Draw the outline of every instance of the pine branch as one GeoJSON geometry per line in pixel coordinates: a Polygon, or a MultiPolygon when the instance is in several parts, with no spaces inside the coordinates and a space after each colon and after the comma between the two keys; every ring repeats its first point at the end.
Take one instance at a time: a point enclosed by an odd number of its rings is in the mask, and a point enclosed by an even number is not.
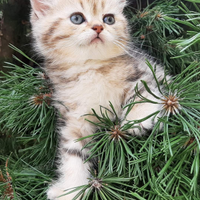
{"type": "Polygon", "coordinates": [[[78,186],[80,187],[69,189],[70,190],[65,192],[67,193],[61,196],[63,196],[67,195],[76,191],[80,191],[79,192],[73,199],[74,200],[80,197],[81,197],[82,200],[89,200],[87,199],[98,200],[100,199],[105,200],[110,200],[114,199],[119,200],[123,200],[125,199],[130,200],[132,199],[131,195],[129,191],[132,187],[130,183],[132,179],[133,178],[129,178],[126,176],[120,176],[115,173],[113,173],[107,174],[104,169],[103,164],[104,166],[104,162],[99,161],[98,163],[98,167],[99,171],[95,173],[91,172],[91,177],[93,177],[89,179],[89,181],[88,185],[78,186]]]}
{"type": "MultiPolygon", "coordinates": [[[[7,67],[11,71],[7,74],[2,72],[1,82],[0,99],[0,108],[1,112],[0,117],[0,124],[2,128],[1,132],[6,132],[9,130],[13,137],[16,137],[17,142],[21,147],[19,151],[21,155],[24,155],[24,159],[26,158],[34,160],[34,164],[46,163],[53,160],[56,153],[54,149],[56,145],[55,120],[56,115],[53,107],[50,105],[51,101],[51,94],[52,90],[49,84],[48,80],[43,72],[38,68],[34,68],[24,63],[14,56],[16,60],[23,64],[23,68],[11,63],[6,63],[7,67]],[[45,153],[46,157],[44,158],[45,153]]],[[[19,50],[15,48],[19,53],[21,53],[28,58],[28,57],[19,50]]]]}
{"type": "Polygon", "coordinates": [[[31,166],[23,160],[19,158],[17,160],[10,157],[6,160],[6,162],[4,158],[0,158],[0,159],[5,161],[5,166],[4,170],[0,174],[0,196],[4,199],[18,199],[22,200],[31,199],[46,200],[46,195],[47,185],[50,180],[49,176],[44,174],[38,169],[31,166]]]}
{"type": "Polygon", "coordinates": [[[171,74],[175,74],[179,73],[186,68],[189,64],[195,60],[198,62],[199,60],[199,24],[198,20],[199,14],[199,6],[193,2],[193,4],[188,2],[187,5],[183,1],[176,0],[172,1],[157,1],[153,4],[150,5],[142,11],[137,9],[136,16],[131,10],[127,10],[127,14],[131,25],[133,42],[135,45],[145,50],[163,63],[171,74]],[[188,8],[192,6],[196,11],[188,8]],[[187,35],[191,38],[185,38],[185,35],[187,35]],[[170,59],[172,58],[178,58],[176,59],[170,59]]]}
{"type": "MultiPolygon", "coordinates": [[[[200,50],[200,33],[199,35],[200,29],[200,25],[199,21],[200,17],[199,11],[200,13],[199,5],[195,4],[195,1],[190,0],[192,1],[189,2],[193,2],[194,8],[195,6],[196,11],[190,11],[184,3],[181,4],[181,9],[185,14],[183,15],[187,17],[186,21],[179,20],[177,19],[175,20],[176,22],[187,26],[190,27],[190,30],[188,30],[186,35],[187,37],[183,39],[179,39],[170,41],[170,42],[172,45],[176,45],[182,54],[179,56],[177,56],[174,58],[187,57],[185,58],[192,57],[193,60],[199,61],[200,50]]],[[[170,19],[173,21],[174,21],[174,19],[170,19]]]]}
{"type": "MultiPolygon", "coordinates": [[[[180,74],[175,77],[169,82],[164,82],[165,88],[161,92],[161,98],[157,101],[164,106],[159,115],[160,118],[149,136],[141,137],[132,137],[126,131],[138,123],[146,120],[147,118],[139,120],[129,121],[125,124],[114,114],[116,113],[111,103],[108,109],[100,107],[101,113],[99,116],[93,109],[93,116],[97,118],[99,122],[96,123],[89,121],[99,127],[99,131],[93,135],[81,139],[91,138],[91,141],[84,147],[90,150],[91,156],[87,159],[98,159],[99,167],[97,171],[99,176],[107,176],[117,172],[118,176],[133,177],[133,180],[129,182],[129,186],[133,184],[132,192],[132,196],[140,198],[140,194],[142,194],[142,198],[159,200],[160,198],[167,199],[173,199],[177,197],[195,198],[200,196],[199,190],[200,186],[199,184],[200,170],[199,164],[200,138],[199,130],[200,124],[200,99],[198,94],[200,93],[200,80],[198,79],[200,71],[197,67],[200,63],[193,63],[180,74]],[[111,113],[115,118],[115,122],[111,121],[108,117],[111,113]],[[161,125],[164,127],[160,130],[161,125]]],[[[84,186],[78,195],[83,195],[89,187],[84,186]]],[[[149,94],[154,95],[150,90],[146,84],[146,89],[149,94]]],[[[127,106],[131,107],[140,102],[134,102],[127,106]]],[[[143,103],[150,103],[149,99],[144,99],[143,103]]],[[[89,189],[88,197],[94,194],[89,189]]],[[[142,97],[142,96],[136,89],[137,96],[142,97]]],[[[153,69],[149,62],[146,63],[153,69]]],[[[121,187],[116,186],[116,189],[121,189],[121,187]]],[[[157,115],[157,112],[152,115],[157,115]]],[[[155,77],[154,71],[152,71],[155,77]]],[[[126,190],[124,187],[122,190],[126,190]]]]}

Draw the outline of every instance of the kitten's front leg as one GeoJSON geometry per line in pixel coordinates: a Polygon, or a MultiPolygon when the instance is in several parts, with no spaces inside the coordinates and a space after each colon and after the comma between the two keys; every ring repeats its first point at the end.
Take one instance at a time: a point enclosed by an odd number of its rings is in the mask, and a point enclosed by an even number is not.
{"type": "Polygon", "coordinates": [[[60,175],[58,180],[52,184],[47,192],[48,199],[53,200],[72,200],[73,198],[78,192],[73,193],[59,198],[59,196],[65,194],[70,191],[64,191],[72,188],[83,185],[88,184],[88,179],[90,176],[89,172],[91,163],[89,161],[84,163],[87,158],[88,158],[88,154],[86,150],[81,151],[85,143],[81,142],[76,142],[75,140],[79,139],[92,133],[93,129],[91,125],[83,119],[79,120],[75,118],[70,118],[67,122],[67,126],[61,129],[60,149],[60,153],[59,155],[60,159],[60,163],[58,167],[58,171],[60,175]]]}
{"type": "Polygon", "coordinates": [[[59,168],[60,174],[60,178],[54,183],[50,187],[47,192],[48,199],[53,200],[72,200],[77,193],[77,192],[71,194],[65,195],[67,193],[71,190],[67,190],[78,186],[88,184],[89,172],[89,167],[88,163],[84,164],[82,158],[72,155],[64,155],[62,159],[60,169],[59,168]],[[62,195],[64,195],[65,196],[59,197],[62,195]]]}
{"type": "MultiPolygon", "coordinates": [[[[147,103],[139,103],[134,105],[131,111],[130,111],[122,125],[123,125],[129,121],[139,120],[144,118],[156,112],[161,110],[162,106],[161,104],[147,103]]],[[[158,116],[153,116],[145,120],[138,124],[135,124],[135,128],[131,129],[128,130],[129,133],[133,135],[137,135],[140,136],[145,134],[148,130],[152,130],[154,125],[157,121],[158,120],[158,116]]],[[[158,100],[149,95],[145,95],[146,98],[151,100],[157,102],[158,100]]],[[[127,110],[124,110],[124,114],[126,111],[127,110]]],[[[138,101],[137,99],[136,101],[138,101]]]]}

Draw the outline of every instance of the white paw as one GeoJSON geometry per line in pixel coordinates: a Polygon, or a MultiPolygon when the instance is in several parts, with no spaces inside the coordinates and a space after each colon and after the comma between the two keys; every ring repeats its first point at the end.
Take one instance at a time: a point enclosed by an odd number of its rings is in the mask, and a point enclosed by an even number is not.
{"type": "MultiPolygon", "coordinates": [[[[127,129],[128,133],[129,133],[135,136],[141,136],[146,134],[148,130],[154,129],[153,128],[153,124],[154,124],[152,120],[153,119],[148,119],[138,124],[135,124],[132,129],[131,127],[128,131],[127,129]]],[[[126,124],[126,122],[123,123],[126,124]]]]}
{"type": "Polygon", "coordinates": [[[129,133],[133,135],[140,136],[144,135],[147,131],[147,128],[146,130],[141,122],[140,124],[136,124],[134,127],[134,128],[128,130],[129,133]]]}
{"type": "Polygon", "coordinates": [[[49,188],[47,192],[47,198],[50,200],[54,200],[62,194],[63,194],[64,191],[63,191],[58,188],[54,186],[53,186],[49,188]]]}
{"type": "Polygon", "coordinates": [[[62,190],[55,186],[52,186],[48,189],[47,194],[47,198],[50,200],[72,200],[74,198],[77,193],[73,193],[68,195],[65,195],[67,192],[63,190],[62,190]],[[63,195],[64,195],[63,197],[62,195],[63,195]]]}

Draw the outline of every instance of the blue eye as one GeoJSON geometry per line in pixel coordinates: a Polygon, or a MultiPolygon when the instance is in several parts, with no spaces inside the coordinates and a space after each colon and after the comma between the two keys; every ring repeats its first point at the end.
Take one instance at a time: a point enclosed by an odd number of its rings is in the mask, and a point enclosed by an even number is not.
{"type": "Polygon", "coordinates": [[[80,13],[76,13],[72,14],[70,18],[71,22],[77,25],[78,25],[82,24],[85,20],[82,14],[80,13]]]}
{"type": "Polygon", "coordinates": [[[115,22],[115,20],[114,15],[110,14],[106,15],[105,16],[103,19],[103,22],[109,25],[113,25],[115,22]]]}

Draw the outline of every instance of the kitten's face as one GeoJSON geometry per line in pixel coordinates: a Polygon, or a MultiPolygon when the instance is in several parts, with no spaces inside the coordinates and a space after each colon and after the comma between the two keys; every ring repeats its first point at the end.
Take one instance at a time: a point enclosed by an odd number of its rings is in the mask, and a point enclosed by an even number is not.
{"type": "Polygon", "coordinates": [[[93,59],[108,59],[120,55],[124,53],[124,47],[129,39],[127,27],[127,22],[122,12],[126,2],[123,0],[47,0],[49,1],[41,0],[31,0],[33,11],[32,9],[31,19],[33,30],[33,35],[36,40],[36,46],[37,50],[47,57],[59,60],[63,60],[63,62],[93,59]]]}

